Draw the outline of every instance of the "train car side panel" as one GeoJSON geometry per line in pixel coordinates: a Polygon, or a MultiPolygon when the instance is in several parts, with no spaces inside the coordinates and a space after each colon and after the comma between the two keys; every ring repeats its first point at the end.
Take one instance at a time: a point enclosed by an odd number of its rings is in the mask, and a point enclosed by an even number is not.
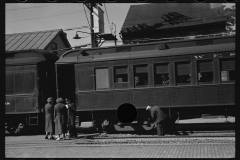
{"type": "Polygon", "coordinates": [[[25,66],[16,66],[6,67],[6,84],[7,82],[6,89],[6,113],[31,112],[38,112],[38,100],[37,96],[38,94],[37,89],[38,91],[37,80],[37,75],[36,71],[37,67],[36,65],[27,65],[25,66]]]}
{"type": "Polygon", "coordinates": [[[144,89],[136,89],[138,90],[133,90],[133,104],[134,104],[136,108],[144,108],[150,104],[153,103],[154,99],[154,94],[152,90],[144,89]]]}
{"type": "Polygon", "coordinates": [[[6,103],[7,103],[5,108],[5,112],[8,114],[13,114],[30,113],[37,113],[39,112],[38,107],[38,97],[35,96],[19,97],[14,96],[16,97],[8,96],[10,97],[6,97],[6,103]]]}

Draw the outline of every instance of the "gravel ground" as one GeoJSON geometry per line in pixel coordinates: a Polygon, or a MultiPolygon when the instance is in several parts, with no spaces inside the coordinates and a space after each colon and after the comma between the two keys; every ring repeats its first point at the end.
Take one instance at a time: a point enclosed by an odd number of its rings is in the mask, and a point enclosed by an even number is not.
{"type": "MultiPolygon", "coordinates": [[[[214,136],[218,137],[235,136],[235,132],[214,132],[216,133],[212,132],[197,132],[195,133],[187,133],[188,135],[186,136],[198,136],[202,137],[200,136],[206,137],[210,136],[210,137],[214,136]]],[[[96,138],[98,137],[101,138],[105,138],[103,137],[110,138],[118,138],[131,137],[135,138],[133,137],[158,137],[157,135],[153,135],[139,134],[108,134],[103,133],[99,134],[96,138]]],[[[174,137],[177,135],[166,135],[163,137],[174,136],[174,137]]],[[[185,134],[180,134],[180,136],[183,135],[185,134]]]]}
{"type": "MultiPolygon", "coordinates": [[[[155,145],[160,144],[189,144],[234,144],[235,142],[235,134],[234,132],[231,132],[227,133],[194,133],[190,135],[192,136],[180,136],[168,135],[159,137],[156,135],[147,135],[127,134],[101,134],[93,138],[92,139],[92,144],[106,145],[115,144],[151,144],[155,145]]],[[[77,142],[77,144],[81,144],[81,142],[77,142]]]]}
{"type": "MultiPolygon", "coordinates": [[[[178,145],[187,144],[233,144],[235,143],[235,139],[234,137],[226,138],[221,138],[217,137],[219,138],[164,138],[158,139],[160,138],[148,138],[140,139],[142,138],[130,139],[98,139],[94,140],[92,144],[98,144],[102,145],[111,144],[180,144],[178,145]]],[[[76,142],[79,144],[82,142],[76,142]]]]}

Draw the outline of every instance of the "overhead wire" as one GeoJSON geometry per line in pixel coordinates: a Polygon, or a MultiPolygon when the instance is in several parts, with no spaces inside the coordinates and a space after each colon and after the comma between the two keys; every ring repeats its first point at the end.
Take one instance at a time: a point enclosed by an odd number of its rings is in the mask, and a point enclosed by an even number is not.
{"type": "Polygon", "coordinates": [[[10,9],[5,10],[5,11],[9,11],[22,10],[35,8],[39,8],[52,7],[61,6],[65,6],[65,4],[60,4],[62,5],[53,5],[49,6],[43,5],[36,6],[24,8],[20,8],[10,9]]]}
{"type": "Polygon", "coordinates": [[[74,30],[78,29],[89,28],[88,26],[80,26],[82,27],[78,27],[64,28],[61,30],[65,31],[74,30]]]}
{"type": "Polygon", "coordinates": [[[14,22],[25,21],[39,19],[52,17],[65,15],[69,14],[73,14],[81,12],[82,11],[76,11],[78,12],[73,12],[61,14],[49,16],[41,17],[33,18],[20,20],[12,21],[8,21],[5,23],[10,23],[14,22]]]}
{"type": "Polygon", "coordinates": [[[88,19],[85,8],[84,3],[83,6],[85,14],[86,17],[90,28],[91,28],[91,26],[88,19]]]}
{"type": "Polygon", "coordinates": [[[110,23],[107,11],[105,3],[104,4],[103,2],[106,13],[109,26],[109,27],[112,33],[112,28],[110,23]]]}

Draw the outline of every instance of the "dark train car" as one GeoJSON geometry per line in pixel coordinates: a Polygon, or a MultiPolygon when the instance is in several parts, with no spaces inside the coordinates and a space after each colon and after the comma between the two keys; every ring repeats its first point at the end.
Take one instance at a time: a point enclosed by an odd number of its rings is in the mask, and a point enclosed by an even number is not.
{"type": "Polygon", "coordinates": [[[142,44],[96,48],[69,51],[62,55],[56,63],[58,85],[57,83],[58,96],[63,97],[70,96],[74,98],[77,107],[79,122],[92,120],[96,122],[96,126],[102,123],[117,125],[119,121],[124,123],[130,120],[141,125],[146,130],[150,129],[143,123],[149,120],[150,115],[146,111],[146,106],[151,105],[157,105],[166,108],[167,112],[171,115],[173,110],[178,113],[178,118],[183,119],[198,117],[204,114],[234,116],[235,110],[235,36],[231,35],[217,35],[211,36],[178,40],[170,40],[166,41],[142,44]]]}
{"type": "Polygon", "coordinates": [[[43,50],[25,50],[21,51],[11,51],[5,53],[6,57],[6,83],[5,106],[5,124],[6,129],[10,132],[17,133],[21,131],[21,129],[27,128],[30,129],[32,128],[39,129],[40,132],[44,131],[44,107],[47,102],[46,101],[49,96],[56,98],[55,62],[59,59],[57,56],[47,51],[43,50]]]}

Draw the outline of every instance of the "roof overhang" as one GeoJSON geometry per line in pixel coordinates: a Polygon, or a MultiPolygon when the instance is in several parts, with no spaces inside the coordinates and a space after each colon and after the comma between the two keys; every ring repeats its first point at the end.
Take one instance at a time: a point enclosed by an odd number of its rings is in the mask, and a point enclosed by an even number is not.
{"type": "Polygon", "coordinates": [[[36,64],[38,63],[47,60],[43,57],[32,57],[30,58],[19,58],[15,59],[17,58],[11,59],[6,59],[6,65],[17,65],[32,64],[36,64]]]}
{"type": "Polygon", "coordinates": [[[57,60],[57,56],[47,51],[43,50],[33,49],[29,49],[31,50],[12,51],[9,51],[5,52],[6,56],[6,65],[15,65],[32,64],[36,64],[40,62],[45,61],[48,59],[50,59],[57,60]]]}
{"type": "Polygon", "coordinates": [[[91,62],[100,61],[106,61],[130,59],[159,57],[173,56],[182,55],[199,54],[212,53],[216,53],[228,51],[234,51],[235,49],[235,43],[229,43],[227,44],[221,44],[213,45],[199,46],[189,47],[179,48],[175,48],[163,50],[151,50],[132,52],[125,52],[110,54],[97,55],[81,57],[77,56],[73,57],[61,58],[56,62],[56,64],[60,64],[79,63],[91,62]]]}

